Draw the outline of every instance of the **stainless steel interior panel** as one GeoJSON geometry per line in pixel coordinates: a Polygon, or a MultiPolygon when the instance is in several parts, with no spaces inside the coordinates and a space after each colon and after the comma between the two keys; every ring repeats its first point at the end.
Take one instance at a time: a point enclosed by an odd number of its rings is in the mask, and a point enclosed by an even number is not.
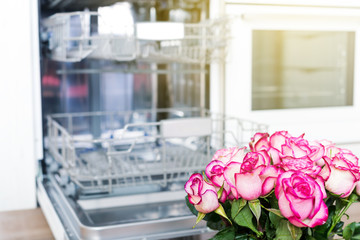
{"type": "MultiPolygon", "coordinates": [[[[168,200],[152,203],[139,204],[138,198],[142,198],[143,196],[133,195],[135,205],[128,201],[128,205],[124,205],[121,199],[117,199],[120,204],[115,207],[113,203],[108,207],[104,206],[99,209],[94,208],[86,209],[82,208],[75,200],[70,197],[65,196],[64,192],[53,177],[45,177],[42,179],[38,178],[38,196],[41,202],[46,201],[46,198],[51,201],[58,218],[63,225],[66,231],[66,237],[69,239],[82,239],[86,240],[99,239],[167,239],[188,236],[194,236],[204,234],[211,234],[212,231],[207,228],[205,222],[201,222],[194,229],[195,217],[187,208],[184,199],[185,195],[168,200]]],[[[48,219],[49,223],[55,219],[48,219]]],[[[168,194],[173,194],[169,191],[168,194]]]]}

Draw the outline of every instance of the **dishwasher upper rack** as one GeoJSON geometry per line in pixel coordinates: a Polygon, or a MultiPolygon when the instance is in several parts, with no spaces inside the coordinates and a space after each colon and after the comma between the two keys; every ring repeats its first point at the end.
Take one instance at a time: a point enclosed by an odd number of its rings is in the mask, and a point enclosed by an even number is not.
{"type": "Polygon", "coordinates": [[[133,24],[120,22],[115,24],[102,18],[100,14],[96,12],[85,11],[79,12],[57,13],[43,20],[42,24],[48,43],[48,47],[51,52],[51,58],[56,61],[67,62],[78,62],[88,57],[92,58],[113,60],[122,61],[131,61],[135,59],[136,55],[136,42],[133,24]],[[99,25],[106,29],[100,32],[99,25]],[[115,28],[121,28],[123,32],[118,32],[115,28]]]}
{"type": "Polygon", "coordinates": [[[125,22],[115,21],[110,22],[98,12],[88,11],[78,12],[57,13],[47,18],[42,21],[43,31],[45,37],[48,42],[48,48],[51,53],[50,57],[54,60],[64,62],[78,62],[86,58],[103,59],[121,61],[130,61],[137,60],[154,62],[163,62],[208,63],[219,60],[225,60],[226,47],[230,39],[230,29],[231,17],[224,17],[216,19],[210,19],[196,23],[162,22],[140,22],[136,23],[132,21],[125,22]],[[158,39],[154,36],[148,37],[143,37],[143,33],[139,32],[144,24],[148,24],[153,27],[158,28],[152,32],[164,31],[164,25],[169,29],[176,28],[177,32],[174,36],[162,37],[158,39]],[[100,23],[108,29],[106,32],[100,30],[100,23]]]}
{"type": "Polygon", "coordinates": [[[255,132],[266,131],[267,126],[253,122],[222,116],[203,109],[191,108],[187,109],[168,109],[144,110],[125,112],[98,112],[55,114],[47,117],[48,129],[47,146],[54,159],[60,163],[73,182],[84,192],[112,192],[116,189],[127,187],[134,188],[144,186],[155,189],[168,188],[179,183],[183,184],[192,173],[202,171],[210,160],[215,151],[220,148],[231,146],[239,146],[247,143],[250,138],[255,132]],[[75,122],[82,122],[81,126],[88,122],[88,126],[101,125],[88,132],[82,128],[75,129],[75,122]],[[160,114],[167,114],[168,118],[159,121],[154,118],[160,114]]]}

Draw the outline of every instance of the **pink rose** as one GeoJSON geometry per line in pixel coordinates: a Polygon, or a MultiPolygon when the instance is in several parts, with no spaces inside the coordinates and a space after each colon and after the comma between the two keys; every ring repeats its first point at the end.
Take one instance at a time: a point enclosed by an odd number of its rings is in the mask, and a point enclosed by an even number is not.
{"type": "Polygon", "coordinates": [[[324,157],[326,163],[323,168],[321,175],[325,181],[325,186],[327,190],[343,198],[344,198],[350,195],[356,186],[360,178],[360,168],[358,164],[358,158],[351,153],[346,150],[343,152],[339,152],[331,159],[327,157],[324,157]]]}
{"type": "Polygon", "coordinates": [[[281,152],[283,156],[290,156],[296,158],[300,158],[308,155],[311,153],[311,149],[307,140],[303,139],[301,135],[300,137],[296,138],[297,137],[290,137],[286,139],[285,144],[284,143],[281,147],[281,152]]]}
{"type": "Polygon", "coordinates": [[[273,166],[269,166],[270,162],[270,157],[268,156],[266,151],[261,151],[257,152],[248,152],[244,158],[243,162],[231,162],[227,164],[224,170],[224,177],[226,181],[229,185],[231,190],[232,195],[236,198],[240,197],[246,200],[253,200],[259,197],[267,194],[271,191],[274,186],[275,180],[278,174],[278,170],[273,166]]]}
{"type": "Polygon", "coordinates": [[[328,208],[323,200],[326,196],[324,194],[324,190],[322,186],[323,183],[320,177],[316,179],[298,171],[288,171],[283,173],[278,177],[275,190],[275,194],[278,201],[280,212],[285,217],[294,225],[298,227],[313,227],[324,224],[328,217],[328,208]]]}
{"type": "Polygon", "coordinates": [[[309,155],[308,155],[310,159],[316,162],[322,159],[322,158],[325,154],[325,147],[320,143],[316,141],[312,142],[311,141],[309,148],[310,146],[311,151],[309,155]]]}
{"type": "Polygon", "coordinates": [[[274,164],[278,164],[280,161],[280,151],[271,146],[270,142],[269,135],[268,133],[257,133],[251,138],[251,142],[249,143],[250,149],[253,152],[257,152],[263,150],[267,151],[267,152],[271,159],[274,164]]]}
{"type": "Polygon", "coordinates": [[[230,148],[217,150],[214,155],[211,161],[216,160],[223,162],[225,165],[227,162],[234,161],[240,162],[242,161],[245,154],[246,147],[241,148],[237,147],[232,147],[230,148]]]}
{"type": "Polygon", "coordinates": [[[341,149],[337,147],[336,146],[333,142],[326,140],[320,140],[322,141],[318,141],[318,143],[324,146],[324,156],[331,158],[335,156],[335,155],[341,151],[341,149]]]}
{"type": "Polygon", "coordinates": [[[209,213],[215,210],[219,207],[217,192],[214,186],[206,182],[203,178],[201,174],[195,172],[186,183],[184,188],[188,195],[189,201],[192,205],[193,204],[196,210],[203,213],[209,213]]]}
{"type": "Polygon", "coordinates": [[[226,197],[230,192],[230,187],[225,180],[223,175],[224,171],[225,165],[224,163],[218,160],[212,160],[207,166],[205,170],[205,173],[209,180],[217,187],[219,187],[219,188],[223,186],[223,192],[221,200],[221,202],[225,202],[226,198],[226,197]]]}
{"type": "Polygon", "coordinates": [[[281,161],[281,158],[286,157],[300,158],[307,157],[314,161],[319,161],[320,159],[319,165],[323,164],[321,160],[325,153],[325,148],[320,142],[316,142],[310,143],[304,138],[304,134],[298,137],[292,137],[288,132],[284,131],[276,132],[270,137],[270,147],[268,151],[272,158],[274,163],[277,164],[281,161]]]}
{"type": "Polygon", "coordinates": [[[269,139],[270,146],[268,150],[267,150],[274,164],[279,164],[281,161],[283,144],[284,146],[286,143],[287,139],[293,137],[286,131],[278,131],[271,135],[269,139]]]}
{"type": "Polygon", "coordinates": [[[257,133],[251,138],[251,142],[249,143],[250,149],[253,153],[254,152],[262,150],[268,150],[270,146],[269,139],[269,134],[267,133],[257,133]]]}
{"type": "Polygon", "coordinates": [[[321,171],[321,167],[316,165],[314,161],[309,158],[308,156],[303,156],[305,157],[298,158],[290,157],[286,157],[282,158],[281,163],[282,168],[286,171],[290,171],[291,170],[296,171],[300,171],[304,173],[306,173],[310,175],[316,175],[321,171]]]}
{"type": "Polygon", "coordinates": [[[287,139],[291,137],[293,137],[286,131],[278,131],[276,132],[270,136],[270,146],[274,148],[280,152],[282,151],[282,147],[286,142],[287,139]]]}

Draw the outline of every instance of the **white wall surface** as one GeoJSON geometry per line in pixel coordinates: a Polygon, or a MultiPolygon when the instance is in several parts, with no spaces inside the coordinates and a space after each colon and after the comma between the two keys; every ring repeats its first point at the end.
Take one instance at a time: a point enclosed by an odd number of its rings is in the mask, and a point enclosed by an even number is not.
{"type": "Polygon", "coordinates": [[[37,19],[37,0],[19,0],[17,1],[2,1],[0,13],[0,108],[1,112],[0,123],[0,211],[32,208],[36,207],[35,186],[35,180],[37,160],[41,155],[39,144],[41,139],[41,134],[39,122],[40,97],[39,62],[37,35],[38,30],[37,19]]]}

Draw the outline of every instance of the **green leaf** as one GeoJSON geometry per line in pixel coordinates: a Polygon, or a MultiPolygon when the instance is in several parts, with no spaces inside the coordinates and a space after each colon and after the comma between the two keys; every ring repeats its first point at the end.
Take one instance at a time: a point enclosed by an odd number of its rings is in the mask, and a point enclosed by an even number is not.
{"type": "Polygon", "coordinates": [[[269,213],[269,217],[271,222],[276,228],[278,227],[280,222],[283,218],[284,217],[281,217],[278,215],[270,211],[269,213]]]}
{"type": "Polygon", "coordinates": [[[259,225],[259,221],[261,214],[261,207],[260,200],[258,199],[254,199],[256,200],[252,200],[248,202],[249,206],[249,207],[251,211],[254,215],[257,221],[257,225],[259,225]]]}
{"type": "Polygon", "coordinates": [[[275,232],[276,228],[272,226],[274,225],[270,223],[272,222],[271,221],[269,217],[266,218],[265,227],[265,232],[267,239],[274,239],[275,235],[275,232]]]}
{"type": "Polygon", "coordinates": [[[218,199],[220,199],[222,195],[224,187],[224,184],[223,184],[217,193],[218,199]]]}
{"type": "Polygon", "coordinates": [[[274,193],[274,191],[272,191],[272,194],[268,197],[271,208],[276,209],[280,208],[277,206],[279,206],[278,201],[274,193]]]}
{"type": "Polygon", "coordinates": [[[276,235],[275,239],[278,240],[299,240],[301,236],[302,232],[301,229],[298,228],[289,223],[287,220],[283,219],[279,222],[279,224],[276,230],[276,235]],[[291,231],[290,229],[291,227],[291,231]],[[290,226],[291,225],[293,226],[290,226]]]}
{"type": "Polygon", "coordinates": [[[235,229],[232,227],[228,227],[218,232],[215,236],[210,239],[211,240],[234,240],[235,238],[235,229]]]}
{"type": "Polygon", "coordinates": [[[246,227],[252,230],[258,236],[262,236],[262,233],[257,230],[252,221],[254,216],[253,215],[248,205],[246,205],[246,206],[242,208],[240,212],[237,214],[235,218],[233,218],[236,223],[240,226],[246,227]]]}
{"type": "Polygon", "coordinates": [[[247,201],[243,199],[237,199],[239,200],[235,200],[232,202],[231,211],[231,216],[234,220],[235,218],[247,203],[247,201]]]}
{"type": "Polygon", "coordinates": [[[198,212],[195,208],[189,201],[188,196],[185,197],[186,204],[190,211],[196,216],[198,215],[198,212]]]}
{"type": "Polygon", "coordinates": [[[228,220],[230,224],[232,224],[231,220],[228,218],[226,214],[224,209],[220,203],[219,206],[215,211],[215,213],[216,213],[221,216],[228,220]]]}
{"type": "MultiPolygon", "coordinates": [[[[247,234],[240,234],[242,235],[237,234],[235,237],[235,240],[250,240],[249,235],[247,234]]],[[[252,237],[251,239],[253,239],[252,237]]]]}
{"type": "Polygon", "coordinates": [[[211,228],[210,229],[219,231],[225,228],[226,226],[223,220],[221,218],[217,221],[207,221],[207,227],[211,228]]]}
{"type": "Polygon", "coordinates": [[[287,226],[291,236],[293,240],[298,240],[300,239],[302,234],[302,230],[299,228],[295,226],[289,222],[287,222],[287,226]]]}
{"type": "Polygon", "coordinates": [[[343,231],[343,236],[345,240],[353,240],[360,239],[360,223],[353,222],[345,227],[343,231]]]}
{"type": "Polygon", "coordinates": [[[280,217],[280,218],[284,218],[279,209],[269,208],[267,208],[263,207],[263,208],[272,213],[280,217]]]}
{"type": "Polygon", "coordinates": [[[354,222],[350,224],[345,227],[343,231],[343,236],[345,240],[350,240],[353,235],[355,231],[355,225],[356,223],[354,222]]]}
{"type": "Polygon", "coordinates": [[[194,229],[196,225],[204,218],[206,214],[204,213],[198,212],[198,214],[195,225],[193,227],[194,229]]]}
{"type": "Polygon", "coordinates": [[[341,222],[338,222],[335,226],[333,230],[334,233],[341,233],[342,231],[343,225],[344,227],[344,222],[340,221],[341,222]]]}

